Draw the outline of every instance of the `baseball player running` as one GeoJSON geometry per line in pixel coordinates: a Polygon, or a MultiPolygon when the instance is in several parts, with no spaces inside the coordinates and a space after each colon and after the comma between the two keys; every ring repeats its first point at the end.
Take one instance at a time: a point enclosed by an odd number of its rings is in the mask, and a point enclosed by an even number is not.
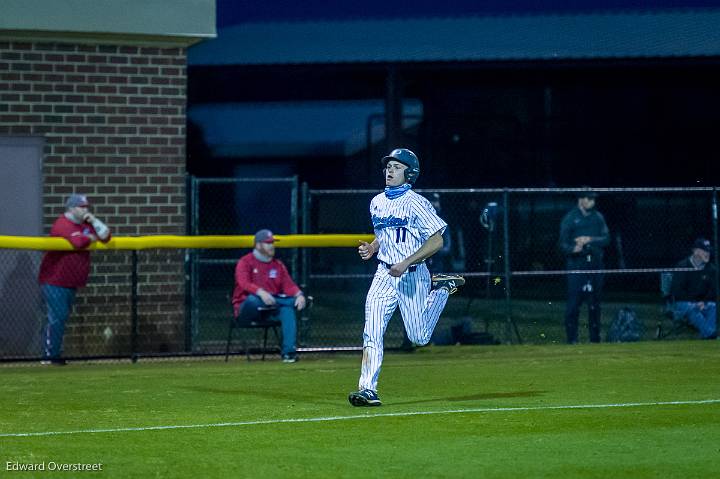
{"type": "Polygon", "coordinates": [[[466,282],[461,276],[449,275],[435,275],[431,278],[424,261],[440,249],[443,244],[442,235],[447,225],[437,214],[430,201],[410,189],[419,174],[419,160],[412,151],[402,148],[393,151],[382,159],[386,185],[384,192],[374,197],[370,204],[370,213],[376,238],[370,243],[362,242],[357,251],[363,260],[370,260],[375,254],[379,263],[366,299],[362,365],[358,391],[350,394],[348,400],[354,406],[380,406],[381,402],[377,394],[377,383],[383,357],[383,338],[387,325],[395,310],[399,306],[408,337],[413,343],[424,345],[429,342],[435,327],[450,295],[466,282]]]}

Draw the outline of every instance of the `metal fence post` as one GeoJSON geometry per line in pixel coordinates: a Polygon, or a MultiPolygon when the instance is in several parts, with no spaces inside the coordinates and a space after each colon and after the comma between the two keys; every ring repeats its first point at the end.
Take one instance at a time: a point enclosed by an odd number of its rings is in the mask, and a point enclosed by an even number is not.
{"type": "Polygon", "coordinates": [[[504,244],[503,249],[504,263],[506,315],[506,336],[511,344],[513,342],[512,334],[514,330],[518,343],[522,345],[522,340],[517,327],[512,317],[511,279],[511,273],[509,238],[509,192],[506,188],[503,192],[503,228],[504,244]]]}
{"type": "MultiPolygon", "coordinates": [[[[301,230],[302,234],[308,234],[309,226],[309,190],[307,182],[303,182],[301,186],[301,230]]],[[[301,255],[301,287],[306,289],[308,278],[308,249],[303,247],[301,255]]]]}
{"type": "MultiPolygon", "coordinates": [[[[715,274],[714,283],[715,281],[715,292],[716,296],[715,299],[717,304],[717,297],[720,290],[720,261],[718,257],[718,218],[717,195],[717,187],[713,187],[712,200],[712,225],[714,254],[715,274]]],[[[718,313],[716,308],[716,326],[718,323],[718,313]]]]}
{"type": "Polygon", "coordinates": [[[131,268],[131,358],[132,362],[137,362],[137,347],[138,325],[138,313],[137,309],[138,299],[138,273],[137,271],[138,267],[137,250],[131,250],[132,265],[131,268]]]}
{"type": "Polygon", "coordinates": [[[511,278],[510,273],[509,246],[509,194],[506,189],[503,193],[503,249],[505,293],[506,319],[506,332],[505,336],[508,342],[512,344],[512,336],[510,324],[512,313],[510,282],[511,278]]]}
{"type": "MultiPolygon", "coordinates": [[[[298,176],[294,175],[292,178],[292,183],[290,203],[290,216],[291,214],[290,223],[290,234],[298,234],[298,196],[299,192],[298,183],[298,176]]],[[[291,267],[291,271],[293,275],[297,275],[298,265],[299,261],[298,260],[299,253],[297,248],[294,248],[292,252],[291,267]]]]}
{"type": "MultiPolygon", "coordinates": [[[[185,339],[185,352],[192,352],[192,309],[193,293],[190,282],[192,277],[192,249],[186,249],[184,257],[185,293],[185,325],[184,329],[185,339]]],[[[186,235],[193,235],[193,222],[192,215],[194,199],[193,197],[194,177],[191,175],[186,175],[186,235]]]]}
{"type": "MultiPolygon", "coordinates": [[[[195,334],[198,328],[197,323],[199,314],[198,313],[199,270],[198,265],[198,255],[197,250],[193,249],[189,254],[190,264],[190,292],[191,296],[190,303],[190,308],[189,323],[187,327],[189,334],[190,350],[193,351],[195,346],[195,334]]],[[[191,216],[190,220],[191,228],[191,235],[199,235],[199,179],[192,176],[191,187],[191,216]]]]}

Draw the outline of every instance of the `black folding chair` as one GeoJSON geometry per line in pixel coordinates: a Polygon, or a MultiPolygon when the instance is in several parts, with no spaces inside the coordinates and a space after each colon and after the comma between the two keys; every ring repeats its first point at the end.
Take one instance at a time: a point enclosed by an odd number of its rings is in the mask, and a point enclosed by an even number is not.
{"type": "MultiPolygon", "coordinates": [[[[277,329],[281,326],[281,321],[272,318],[272,313],[277,310],[277,306],[266,306],[264,305],[257,308],[260,314],[258,319],[253,321],[246,321],[240,320],[232,315],[230,319],[229,326],[225,361],[228,361],[233,334],[234,330],[254,330],[263,329],[262,361],[264,361],[267,349],[268,334],[268,330],[272,330],[278,343],[279,348],[281,344],[280,336],[277,329]]],[[[247,360],[250,361],[250,349],[248,339],[249,334],[243,334],[244,343],[244,348],[247,360]]]]}

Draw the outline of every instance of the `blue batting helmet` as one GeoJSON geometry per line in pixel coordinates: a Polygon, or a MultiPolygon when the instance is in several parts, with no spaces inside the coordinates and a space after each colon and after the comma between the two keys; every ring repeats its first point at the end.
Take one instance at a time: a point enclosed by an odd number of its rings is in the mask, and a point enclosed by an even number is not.
{"type": "Polygon", "coordinates": [[[387,156],[383,157],[381,161],[383,166],[386,167],[388,162],[394,160],[407,166],[405,173],[405,179],[409,184],[414,184],[420,174],[419,161],[416,155],[411,150],[403,148],[399,148],[394,150],[387,156]]]}

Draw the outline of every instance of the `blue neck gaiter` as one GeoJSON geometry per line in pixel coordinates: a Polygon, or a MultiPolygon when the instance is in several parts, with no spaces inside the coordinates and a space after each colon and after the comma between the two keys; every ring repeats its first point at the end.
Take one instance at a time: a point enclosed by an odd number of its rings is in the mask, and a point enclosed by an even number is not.
{"type": "Polygon", "coordinates": [[[406,193],[411,187],[410,183],[405,183],[405,184],[393,187],[385,187],[384,191],[386,196],[391,200],[399,197],[406,193]]]}

